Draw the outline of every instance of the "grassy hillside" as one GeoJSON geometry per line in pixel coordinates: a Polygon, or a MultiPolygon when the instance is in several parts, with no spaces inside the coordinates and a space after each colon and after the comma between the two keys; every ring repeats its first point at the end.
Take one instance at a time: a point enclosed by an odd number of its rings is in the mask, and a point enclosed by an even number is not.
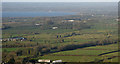
{"type": "MultiPolygon", "coordinates": [[[[18,62],[22,62],[23,59],[31,60],[32,58],[39,59],[46,59],[55,60],[60,59],[64,61],[65,62],[97,62],[101,61],[106,62],[112,62],[117,61],[117,52],[114,51],[118,50],[118,45],[116,44],[118,39],[118,29],[117,25],[116,16],[112,16],[106,15],[105,16],[99,15],[91,16],[90,14],[86,15],[88,14],[82,16],[80,15],[73,16],[53,17],[45,17],[23,18],[13,18],[15,19],[9,18],[4,18],[3,21],[3,26],[4,26],[2,30],[3,32],[3,39],[5,39],[5,41],[3,41],[3,48],[2,50],[4,54],[3,55],[4,62],[8,62],[13,56],[17,63],[18,62]],[[83,20],[78,20],[73,22],[69,22],[69,20],[64,20],[67,19],[78,19],[80,18],[83,20]],[[19,40],[13,38],[18,38],[21,37],[25,38],[25,40],[19,40]],[[56,29],[51,29],[54,27],[59,27],[56,29]],[[13,40],[8,40],[10,39],[15,39],[13,40]],[[37,24],[39,25],[34,25],[37,24]],[[115,53],[110,53],[113,52],[115,53]]],[[[37,60],[32,60],[35,61],[37,60]]]]}
{"type": "Polygon", "coordinates": [[[104,62],[110,62],[108,61],[113,62],[118,62],[118,57],[110,58],[112,59],[106,59],[114,56],[118,56],[118,52],[115,52],[107,54],[100,56],[98,55],[104,53],[118,50],[118,44],[112,44],[110,45],[100,46],[96,46],[90,47],[79,49],[69,51],[65,51],[53,53],[51,54],[45,55],[41,57],[38,58],[41,59],[49,59],[56,60],[60,59],[64,61],[65,62],[91,62],[97,60],[98,61],[104,59],[104,62]]]}

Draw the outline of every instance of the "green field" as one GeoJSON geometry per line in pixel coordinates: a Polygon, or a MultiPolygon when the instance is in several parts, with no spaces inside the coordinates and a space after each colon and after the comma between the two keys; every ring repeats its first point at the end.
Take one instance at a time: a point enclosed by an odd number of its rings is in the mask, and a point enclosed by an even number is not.
{"type": "Polygon", "coordinates": [[[25,49],[23,48],[2,48],[2,52],[3,51],[9,52],[16,51],[19,49],[25,49]]]}
{"type": "Polygon", "coordinates": [[[104,62],[110,62],[108,61],[113,62],[118,62],[118,58],[116,58],[116,57],[109,60],[107,58],[114,56],[118,56],[118,52],[115,52],[107,54],[101,56],[97,56],[100,54],[113,51],[118,50],[118,44],[113,44],[109,45],[101,46],[96,46],[90,47],[79,49],[69,51],[65,51],[53,53],[51,54],[45,55],[41,57],[38,58],[43,59],[49,59],[56,60],[60,59],[64,61],[65,62],[69,61],[70,62],[91,62],[97,60],[105,59],[104,62]]]}
{"type": "MultiPolygon", "coordinates": [[[[61,60],[64,62],[98,62],[102,60],[102,62],[116,62],[118,61],[117,56],[118,58],[118,52],[108,53],[110,52],[119,50],[118,49],[118,45],[116,44],[118,39],[118,32],[117,21],[115,21],[116,17],[112,16],[112,19],[110,16],[102,17],[98,15],[94,16],[96,17],[90,17],[92,16],[88,14],[89,17],[88,17],[85,15],[81,17],[86,18],[90,18],[91,20],[84,19],[80,21],[75,21],[74,24],[70,22],[67,22],[63,23],[62,20],[63,22],[65,18],[81,18],[80,14],[76,17],[72,16],[68,17],[54,17],[56,18],[50,17],[46,17],[40,18],[42,17],[36,18],[29,19],[33,20],[34,19],[34,21],[26,22],[10,22],[7,20],[5,19],[12,19],[10,18],[3,19],[7,21],[2,24],[6,27],[10,26],[9,27],[11,28],[4,28],[3,31],[3,39],[7,40],[10,38],[23,37],[27,39],[25,40],[17,40],[7,41],[3,41],[2,46],[3,44],[3,48],[2,50],[4,54],[3,55],[4,62],[6,62],[10,60],[13,56],[17,63],[18,62],[22,62],[23,59],[30,58],[25,61],[33,60],[33,58],[38,60],[39,59],[61,60]],[[43,23],[39,26],[36,26],[35,24],[38,23],[43,23]],[[55,26],[59,27],[57,28],[59,29],[53,29],[51,28],[55,26]],[[84,21],[88,21],[86,22],[84,24],[84,21]],[[50,20],[53,19],[53,21],[50,20]]],[[[12,20],[25,20],[30,18],[16,18],[12,20]]]]}

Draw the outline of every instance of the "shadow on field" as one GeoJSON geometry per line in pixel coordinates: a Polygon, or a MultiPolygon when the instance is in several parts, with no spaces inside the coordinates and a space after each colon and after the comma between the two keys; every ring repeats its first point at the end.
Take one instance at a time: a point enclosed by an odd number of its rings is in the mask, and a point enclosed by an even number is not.
{"type": "Polygon", "coordinates": [[[104,53],[97,55],[99,56],[112,53],[116,52],[120,52],[120,50],[116,50],[118,51],[113,51],[104,53]]]}

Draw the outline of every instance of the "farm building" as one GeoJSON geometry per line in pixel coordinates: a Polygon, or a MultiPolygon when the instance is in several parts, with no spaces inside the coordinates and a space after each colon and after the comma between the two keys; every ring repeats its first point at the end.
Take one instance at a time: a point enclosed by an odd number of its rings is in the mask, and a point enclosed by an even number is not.
{"type": "Polygon", "coordinates": [[[81,19],[63,19],[65,20],[61,22],[70,22],[81,21],[81,19]]]}
{"type": "Polygon", "coordinates": [[[55,63],[62,63],[62,60],[56,60],[51,62],[54,64],[55,63]]]}
{"type": "Polygon", "coordinates": [[[74,22],[74,20],[68,20],[68,22],[74,22]]]}
{"type": "Polygon", "coordinates": [[[0,39],[0,41],[22,41],[27,40],[27,38],[21,37],[14,37],[12,38],[0,39]]]}
{"type": "Polygon", "coordinates": [[[95,16],[93,14],[90,16],[95,16]]]}
{"type": "Polygon", "coordinates": [[[52,61],[50,60],[45,59],[47,60],[44,59],[39,59],[38,62],[41,63],[50,63],[52,61]]]}
{"type": "Polygon", "coordinates": [[[23,37],[22,37],[16,37],[9,39],[12,41],[16,41],[18,40],[23,41],[27,39],[23,37]]]}
{"type": "Polygon", "coordinates": [[[59,27],[52,27],[52,29],[57,29],[59,27]]]}
{"type": "Polygon", "coordinates": [[[38,63],[52,63],[50,64],[62,63],[62,60],[56,60],[52,61],[47,59],[40,59],[39,58],[38,63]]]}
{"type": "Polygon", "coordinates": [[[39,26],[41,24],[36,24],[34,25],[39,26]]]}

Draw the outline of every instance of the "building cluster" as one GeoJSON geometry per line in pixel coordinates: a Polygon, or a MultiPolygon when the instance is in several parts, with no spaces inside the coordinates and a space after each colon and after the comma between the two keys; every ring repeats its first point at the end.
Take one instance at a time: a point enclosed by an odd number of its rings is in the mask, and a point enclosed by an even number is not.
{"type": "Polygon", "coordinates": [[[56,60],[52,61],[50,60],[40,59],[39,58],[38,63],[50,63],[51,64],[62,63],[62,60],[56,60]]]}
{"type": "Polygon", "coordinates": [[[70,22],[81,21],[81,19],[63,19],[65,20],[61,22],[70,22]]]}
{"type": "Polygon", "coordinates": [[[27,40],[27,38],[21,37],[12,37],[14,38],[10,38],[0,39],[0,41],[4,42],[9,41],[23,41],[27,40]]]}
{"type": "Polygon", "coordinates": [[[52,27],[53,30],[57,29],[59,27],[52,27]]]}

